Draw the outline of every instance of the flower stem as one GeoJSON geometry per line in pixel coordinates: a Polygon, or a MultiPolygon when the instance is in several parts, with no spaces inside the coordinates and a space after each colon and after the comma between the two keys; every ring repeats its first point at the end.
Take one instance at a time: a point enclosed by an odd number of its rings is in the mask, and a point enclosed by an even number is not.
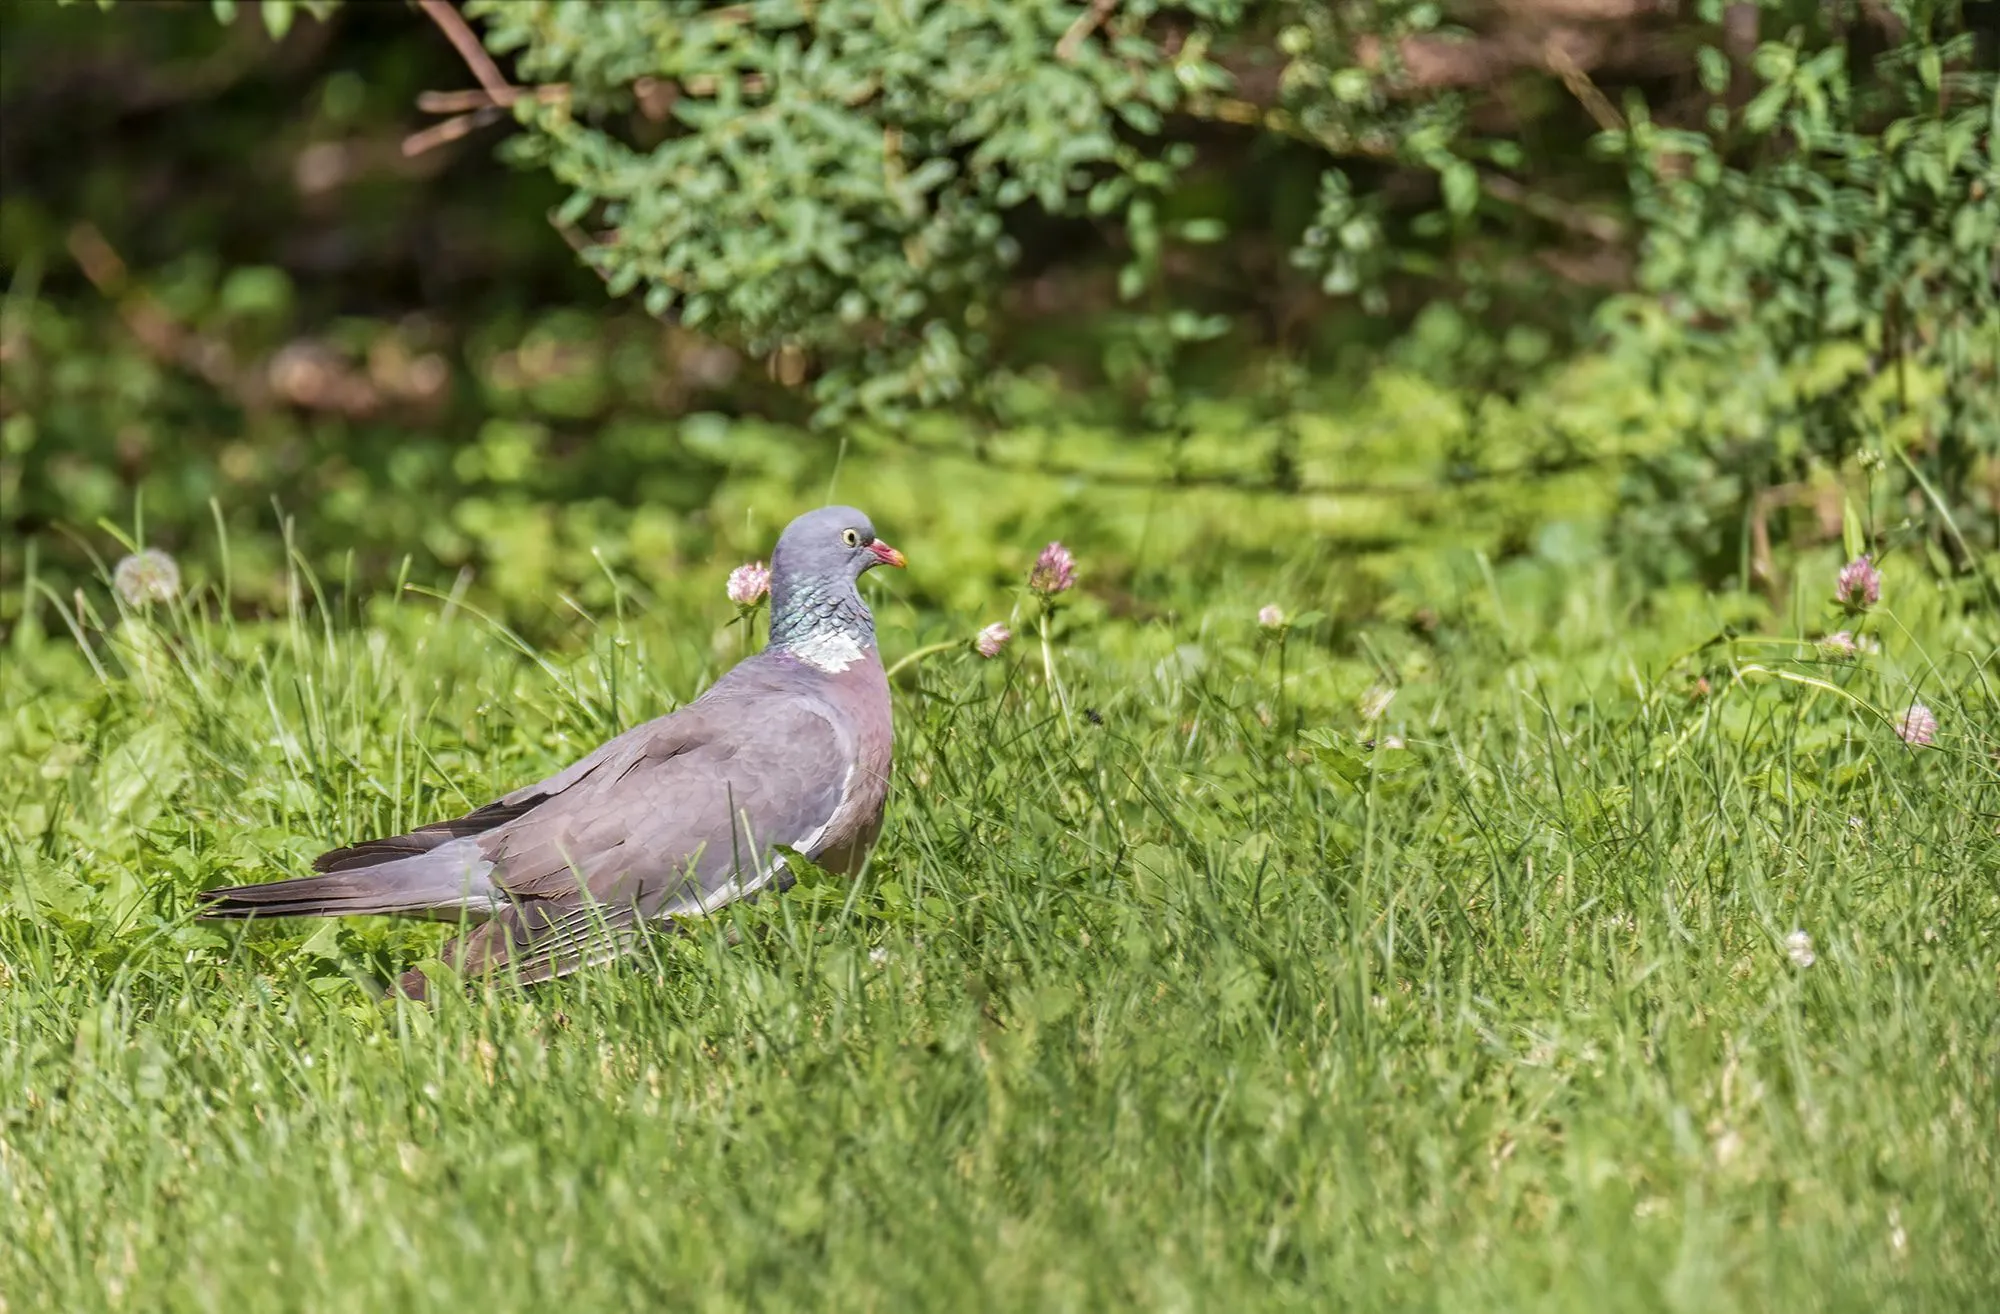
{"type": "Polygon", "coordinates": [[[884,677],[893,680],[897,673],[927,656],[961,646],[962,641],[954,639],[940,642],[918,648],[905,655],[888,668],[884,677]]]}
{"type": "Polygon", "coordinates": [[[1058,678],[1054,667],[1050,620],[1050,609],[1045,603],[1038,616],[1038,631],[1046,685],[1053,690],[1062,709],[1066,726],[1070,720],[1070,711],[1066,691],[1058,678]]]}

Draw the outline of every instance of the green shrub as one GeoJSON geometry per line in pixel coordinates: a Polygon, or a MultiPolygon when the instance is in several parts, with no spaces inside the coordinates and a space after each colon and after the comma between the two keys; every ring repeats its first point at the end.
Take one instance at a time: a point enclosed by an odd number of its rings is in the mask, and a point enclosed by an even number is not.
{"type": "MultiPolygon", "coordinates": [[[[445,407],[361,414],[249,403],[58,292],[38,303],[16,198],[0,233],[16,271],[6,313],[15,354],[0,390],[0,489],[33,526],[125,517],[136,491],[185,534],[214,495],[237,516],[275,491],[314,511],[327,546],[421,543],[450,565],[511,556],[518,587],[590,573],[595,534],[619,535],[635,500],[694,513],[714,494],[754,426],[680,422],[692,410],[872,423],[920,434],[922,411],[999,425],[960,436],[980,453],[1036,448],[1021,433],[1087,432],[1081,463],[1139,482],[1188,483],[1243,424],[1347,423],[1358,376],[1390,362],[1425,373],[1455,420],[1449,452],[1413,452],[1404,472],[1440,482],[1503,467],[1527,475],[1632,453],[1620,543],[1663,574],[1750,579],[1773,570],[1767,544],[1860,526],[1873,545],[1926,542],[1944,570],[1965,570],[2000,536],[1994,251],[2000,247],[1993,33],[1974,31],[1960,4],[1699,6],[1644,14],[1571,5],[925,3],[587,4],[470,0],[465,10],[515,83],[450,93],[451,111],[519,121],[505,151],[562,191],[490,194],[496,220],[541,207],[630,311],[550,314],[534,304],[436,304],[440,332],[380,320],[329,322],[326,298],[252,262],[224,264],[198,226],[176,221],[184,259],[131,280],[184,327],[262,367],[303,342],[360,368],[433,353],[453,368],[445,407]],[[642,310],[761,359],[726,388],[678,387],[642,310]],[[1607,286],[1618,292],[1597,316],[1613,361],[1574,356],[1581,313],[1607,286]],[[1531,438],[1486,422],[1486,393],[1548,420],[1531,438]],[[1609,394],[1578,404],[1575,377],[1600,377],[1609,394]],[[1084,399],[1052,385],[1110,385],[1084,399]]],[[[1226,483],[1309,493],[1291,445],[1231,451],[1226,483]]],[[[333,7],[273,2],[257,10],[272,32],[333,7]]],[[[407,41],[449,59],[448,46],[411,14],[407,41]]],[[[401,43],[385,65],[406,89],[413,73],[401,43]]],[[[354,130],[352,118],[311,124],[310,141],[354,130]]]]}
{"type": "MultiPolygon", "coordinates": [[[[1734,109],[1717,104],[1701,131],[1663,128],[1635,104],[1630,134],[1605,139],[1631,162],[1634,208],[1644,225],[1640,297],[1620,299],[1608,317],[1633,348],[1671,367],[1681,357],[1729,367],[1701,372],[1720,423],[1690,429],[1688,446],[1641,474],[1661,495],[1642,497],[1635,520],[1687,548],[1689,527],[1715,544],[1711,526],[1824,502],[1827,491],[1873,481],[1897,520],[1913,492],[1943,515],[1942,542],[1969,566],[1979,537],[2000,548],[2000,85],[1962,24],[1960,4],[1902,3],[1886,7],[1903,30],[1873,47],[1843,7],[1805,7],[1782,37],[1755,50],[1756,92],[1734,109]]],[[[1699,64],[1710,92],[1725,92],[1730,68],[1718,49],[1703,48],[1699,64]]]]}
{"type": "MultiPolygon", "coordinates": [[[[1250,194],[1274,189],[1257,174],[1281,142],[1312,147],[1318,192],[1302,225],[1266,225],[1325,297],[1385,310],[1396,282],[1467,294],[1476,313],[1526,244],[1552,245],[1545,229],[1635,243],[1639,297],[1620,299],[1609,321],[1658,358],[1697,353],[1732,365],[1710,375],[1735,423],[1690,432],[1669,485],[1701,509],[1697,539],[1756,516],[1816,478],[1852,479],[1860,455],[1888,469],[1887,498],[1923,487],[1964,567],[1975,550],[1951,521],[1991,515],[2000,438],[2000,106],[1991,59],[1957,3],[1762,5],[1754,34],[1718,0],[1630,35],[1638,51],[1621,61],[1549,12],[1524,5],[1514,25],[1432,4],[1034,4],[631,6],[473,0],[494,51],[515,56],[522,76],[562,94],[519,101],[516,156],[545,165],[574,190],[558,221],[596,219],[603,232],[587,254],[612,288],[763,352],[817,359],[823,417],[958,401],[996,357],[995,316],[1019,256],[1019,215],[1089,220],[1118,233],[1117,297],[1136,308],[1127,337],[1160,400],[1181,347],[1243,328],[1186,276],[1190,247],[1255,242],[1244,206],[1204,206],[1202,176],[1219,170],[1250,194]],[[1566,93],[1494,125],[1490,84],[1513,75],[1505,52],[1532,36],[1545,44],[1533,81],[1566,93]],[[1623,183],[1562,152],[1594,125],[1598,154],[1626,162],[1623,183]],[[1233,123],[1247,150],[1233,167],[1217,164],[1215,122],[1233,123]],[[1584,66],[1594,61],[1626,80],[1622,115],[1584,66]],[[1400,205],[1383,160],[1432,180],[1400,205]],[[1485,28],[1445,37],[1453,17],[1485,28]]],[[[1704,565],[1717,554],[1671,531],[1665,537],[1704,565]]],[[[1635,521],[1661,530],[1660,510],[1636,498],[1635,521]]]]}

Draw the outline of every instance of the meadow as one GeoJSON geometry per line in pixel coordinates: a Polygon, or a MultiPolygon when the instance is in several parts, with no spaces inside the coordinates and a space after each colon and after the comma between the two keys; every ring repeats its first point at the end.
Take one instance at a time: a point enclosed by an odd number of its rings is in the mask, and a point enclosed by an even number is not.
{"type": "Polygon", "coordinates": [[[1990,5],[1450,3],[573,4],[538,1],[103,3],[8,5],[0,99],[0,1311],[936,1310],[1985,1311],[2000,1309],[2000,35],[1990,5]],[[898,759],[882,844],[855,880],[798,867],[790,891],[650,938],[634,959],[543,986],[453,981],[436,956],[449,927],[383,921],[198,924],[201,891],[302,873],[318,851],[464,812],[697,695],[761,638],[724,589],[796,512],[851,501],[910,559],[865,581],[893,678],[898,759]],[[1052,539],[1074,550],[1080,582],[1045,608],[1026,580],[1052,539]],[[410,967],[432,975],[435,1009],[383,994],[410,967]]]}
{"type": "Polygon", "coordinates": [[[451,577],[345,578],[341,559],[284,554],[275,606],[232,606],[229,544],[213,543],[170,600],[128,602],[104,579],[69,596],[27,579],[0,692],[0,1309],[464,1310],[645,1308],[1975,1310],[2000,1298],[2000,716],[2000,627],[1975,578],[1942,583],[1917,551],[1888,556],[1878,607],[1844,618],[1829,600],[1845,554],[1832,544],[1801,553],[1774,594],[1646,585],[1622,558],[1553,532],[1509,553],[1445,541],[1365,572],[1367,552],[1286,502],[1229,493],[1054,494],[1004,525],[863,460],[837,481],[912,558],[909,578],[868,581],[889,661],[939,644],[897,674],[898,769],[883,845],[855,882],[804,871],[789,893],[650,940],[640,959],[538,988],[446,990],[436,1011],[380,996],[394,971],[432,955],[445,929],[376,920],[221,929],[190,920],[197,890],[299,870],[321,847],[463,811],[694,695],[757,638],[722,598],[722,575],[828,487],[761,485],[722,496],[702,554],[602,571],[598,602],[550,597],[540,630],[505,623],[451,577]],[[1058,534],[1077,549],[1083,582],[1045,617],[1022,586],[1027,561],[1058,534]],[[1012,619],[1015,641],[989,662],[965,644],[980,625],[1012,619]],[[1905,742],[1915,702],[1935,716],[1933,743],[1905,742]]]}

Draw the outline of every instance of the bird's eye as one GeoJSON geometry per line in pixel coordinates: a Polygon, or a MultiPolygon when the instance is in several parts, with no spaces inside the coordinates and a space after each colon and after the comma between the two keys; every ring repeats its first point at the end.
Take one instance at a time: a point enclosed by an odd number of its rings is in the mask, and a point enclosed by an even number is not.
{"type": "Polygon", "coordinates": [[[860,538],[858,531],[852,528],[842,530],[841,537],[844,544],[850,547],[859,546],[860,538]]]}

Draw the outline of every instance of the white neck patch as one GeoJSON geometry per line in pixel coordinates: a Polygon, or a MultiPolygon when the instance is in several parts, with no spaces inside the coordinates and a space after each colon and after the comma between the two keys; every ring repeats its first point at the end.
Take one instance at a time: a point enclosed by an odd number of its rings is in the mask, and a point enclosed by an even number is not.
{"type": "Polygon", "coordinates": [[[827,673],[842,673],[860,659],[864,650],[853,635],[835,630],[811,634],[790,648],[791,653],[806,664],[827,673]]]}

